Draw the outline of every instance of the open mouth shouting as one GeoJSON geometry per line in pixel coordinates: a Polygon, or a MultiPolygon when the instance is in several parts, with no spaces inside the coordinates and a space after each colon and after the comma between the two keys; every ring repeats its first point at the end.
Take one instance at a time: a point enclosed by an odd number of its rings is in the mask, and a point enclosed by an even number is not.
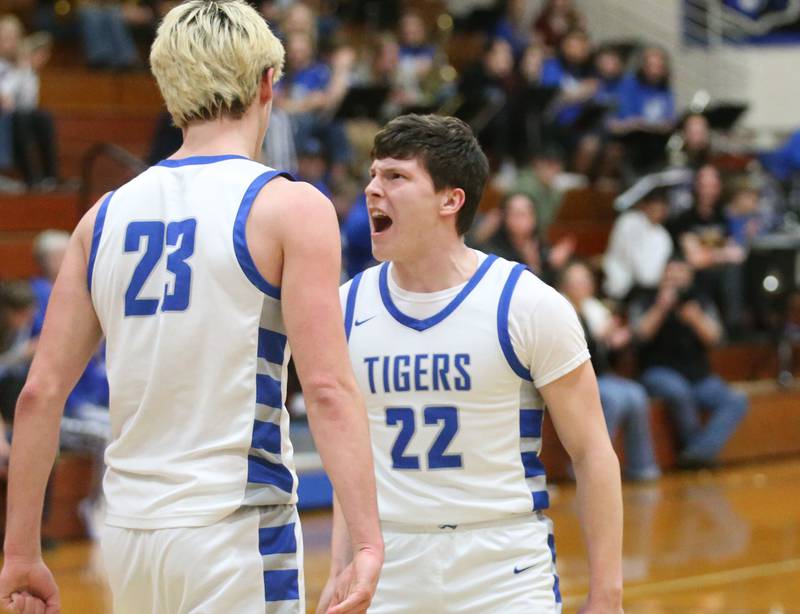
{"type": "Polygon", "coordinates": [[[370,213],[371,224],[374,234],[381,234],[390,228],[393,224],[393,220],[383,212],[374,208],[370,213]]]}

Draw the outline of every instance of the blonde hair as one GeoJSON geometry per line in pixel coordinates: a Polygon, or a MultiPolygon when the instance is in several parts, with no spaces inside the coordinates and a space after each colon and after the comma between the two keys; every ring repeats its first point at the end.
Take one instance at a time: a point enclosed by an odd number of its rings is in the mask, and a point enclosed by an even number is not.
{"type": "Polygon", "coordinates": [[[160,25],[150,53],[151,67],[174,123],[182,129],[192,122],[210,120],[225,115],[238,119],[242,117],[257,95],[262,75],[270,68],[274,69],[273,82],[281,77],[284,58],[284,49],[263,18],[251,7],[241,0],[190,0],[170,10],[160,25]]]}

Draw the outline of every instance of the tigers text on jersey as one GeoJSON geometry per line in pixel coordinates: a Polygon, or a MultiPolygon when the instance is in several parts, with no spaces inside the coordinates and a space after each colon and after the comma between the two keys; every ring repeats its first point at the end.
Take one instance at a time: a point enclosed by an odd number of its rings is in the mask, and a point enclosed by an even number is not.
{"type": "Polygon", "coordinates": [[[482,522],[543,509],[548,506],[545,473],[539,459],[544,403],[537,389],[574,369],[589,358],[583,333],[573,308],[559,294],[516,263],[478,253],[480,265],[465,285],[440,292],[424,294],[404,291],[393,282],[390,263],[368,269],[343,286],[341,292],[352,365],[367,406],[375,460],[380,517],[385,522],[432,525],[482,522]]]}
{"type": "Polygon", "coordinates": [[[161,162],[106,197],[97,214],[88,269],[88,281],[94,306],[106,337],[112,441],[106,453],[107,470],[104,481],[110,525],[138,529],[204,526],[222,519],[243,505],[282,505],[296,503],[296,480],[289,437],[289,417],[283,405],[289,352],[281,313],[280,290],[259,276],[246,245],[245,226],[252,203],[262,186],[281,173],[240,156],[201,156],[161,162]]]}

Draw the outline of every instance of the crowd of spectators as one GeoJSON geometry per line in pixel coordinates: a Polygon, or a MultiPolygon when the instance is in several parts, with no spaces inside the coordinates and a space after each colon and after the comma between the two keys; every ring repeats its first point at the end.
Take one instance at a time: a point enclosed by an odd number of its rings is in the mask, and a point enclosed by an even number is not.
{"type": "Polygon", "coordinates": [[[15,171],[22,181],[0,174],[0,192],[20,192],[30,189],[49,191],[55,189],[58,183],[58,164],[53,116],[39,106],[40,72],[50,58],[52,40],[48,34],[41,32],[26,36],[22,22],[14,15],[0,16],[0,172],[15,171]]]}
{"type": "MultiPolygon", "coordinates": [[[[591,348],[609,431],[623,431],[627,478],[647,481],[659,477],[648,416],[650,395],[665,399],[676,424],[682,466],[710,466],[747,410],[747,401],[711,371],[708,351],[726,337],[744,334],[756,324],[749,310],[744,265],[751,242],[780,226],[783,215],[779,187],[800,170],[800,138],[761,162],[773,175],[721,164],[720,135],[701,110],[683,113],[675,106],[669,53],[651,42],[594,41],[590,24],[570,0],[476,2],[473,11],[455,5],[451,15],[434,19],[418,10],[422,3],[265,0],[257,5],[283,40],[287,51],[285,76],[277,87],[271,123],[262,152],[263,161],[316,186],[334,202],[341,222],[346,278],[373,264],[364,191],[372,136],[384,121],[403,112],[453,113],[470,123],[489,156],[493,174],[488,192],[500,195],[484,207],[466,241],[473,246],[521,262],[565,294],[580,316],[591,348]],[[577,239],[568,233],[552,240],[566,189],[575,185],[625,195],[604,253],[579,261],[577,239]],[[667,169],[681,169],[680,178],[638,188],[643,180],[667,169]],[[635,354],[639,369],[623,364],[635,354]]],[[[51,116],[37,107],[38,75],[49,54],[49,38],[38,35],[25,37],[19,19],[0,18],[0,170],[15,164],[26,185],[43,189],[58,178],[51,116]]],[[[32,354],[65,236],[46,234],[36,243],[42,275],[31,283],[8,283],[0,288],[0,403],[6,426],[13,423],[13,402],[32,354]]],[[[88,5],[78,13],[90,66],[128,69],[141,63],[129,26],[153,27],[163,5],[88,5]]],[[[70,401],[62,437],[64,445],[97,452],[108,435],[102,353],[93,360],[70,401]]],[[[165,157],[180,144],[180,134],[163,119],[150,161],[165,157]]],[[[0,437],[0,460],[9,453],[0,437]]]]}

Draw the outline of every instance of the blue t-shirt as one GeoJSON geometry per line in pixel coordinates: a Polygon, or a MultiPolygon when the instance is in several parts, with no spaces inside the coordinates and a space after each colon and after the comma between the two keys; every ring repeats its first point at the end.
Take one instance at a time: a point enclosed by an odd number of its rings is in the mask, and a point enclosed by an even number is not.
{"type": "Polygon", "coordinates": [[[797,132],[793,133],[785,144],[773,152],[762,154],[760,157],[761,161],[768,170],[781,181],[786,181],[795,173],[800,172],[800,129],[797,132]]]}
{"type": "MultiPolygon", "coordinates": [[[[65,404],[65,415],[72,416],[78,407],[85,404],[107,407],[109,403],[109,388],[105,369],[104,350],[101,350],[91,358],[85,370],[68,397],[65,404]]],[[[52,291],[52,283],[44,278],[35,278],[30,281],[30,285],[36,300],[37,307],[32,326],[31,337],[38,337],[41,333],[48,302],[52,291]]]]}
{"type": "Polygon", "coordinates": [[[634,74],[629,74],[624,78],[619,90],[619,107],[617,113],[618,119],[641,118],[648,123],[657,123],[671,121],[675,119],[675,109],[673,93],[669,87],[656,87],[643,82],[634,74]]]}
{"type": "Polygon", "coordinates": [[[425,58],[434,59],[436,54],[435,47],[426,45],[416,46],[401,45],[399,49],[399,57],[401,60],[409,58],[425,58]]]}
{"type": "MultiPolygon", "coordinates": [[[[568,91],[576,87],[584,77],[577,75],[572,72],[563,64],[559,58],[549,58],[543,63],[540,81],[542,86],[549,87],[557,87],[562,91],[568,91]]],[[[568,126],[572,124],[579,116],[583,107],[583,103],[571,103],[561,105],[556,115],[556,121],[559,125],[568,126]]]]}
{"type": "Polygon", "coordinates": [[[331,71],[329,67],[323,63],[316,62],[301,70],[287,75],[287,86],[290,87],[290,95],[292,99],[302,98],[310,93],[324,90],[327,86],[331,77],[331,71]]]}
{"type": "Polygon", "coordinates": [[[343,223],[341,228],[344,246],[344,263],[347,274],[350,279],[374,263],[371,247],[371,232],[369,222],[369,215],[366,203],[366,197],[363,193],[352,206],[343,223]]]}

